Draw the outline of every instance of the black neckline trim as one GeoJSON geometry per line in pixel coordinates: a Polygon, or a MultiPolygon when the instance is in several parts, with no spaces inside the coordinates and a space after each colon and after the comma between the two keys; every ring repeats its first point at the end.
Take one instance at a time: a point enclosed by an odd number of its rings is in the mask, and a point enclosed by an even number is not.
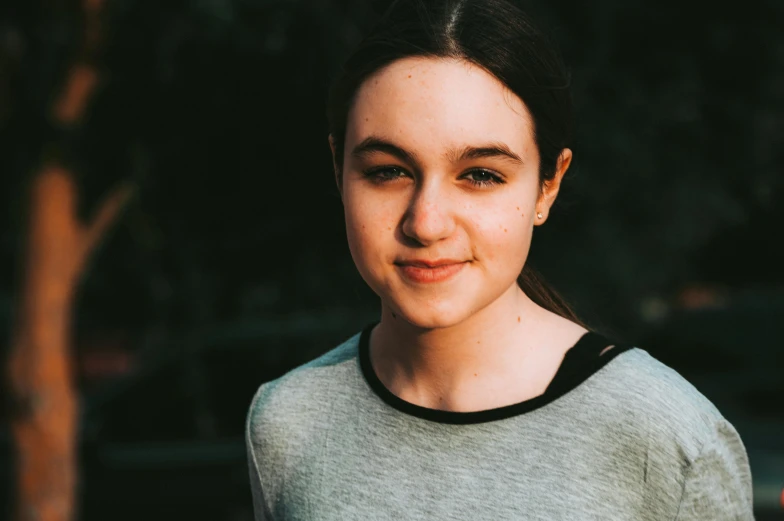
{"type": "Polygon", "coordinates": [[[618,344],[597,333],[589,331],[582,336],[572,348],[568,350],[560,367],[545,392],[541,395],[521,402],[487,410],[467,412],[447,411],[428,408],[408,402],[400,398],[387,389],[375,373],[370,360],[369,345],[370,335],[377,322],[373,322],[364,328],[360,336],[358,351],[361,371],[370,387],[384,402],[403,413],[434,422],[452,424],[476,424],[504,419],[530,412],[554,401],[577,387],[620,354],[632,348],[632,346],[618,344]],[[606,347],[611,345],[615,346],[602,356],[598,354],[606,347]]]}

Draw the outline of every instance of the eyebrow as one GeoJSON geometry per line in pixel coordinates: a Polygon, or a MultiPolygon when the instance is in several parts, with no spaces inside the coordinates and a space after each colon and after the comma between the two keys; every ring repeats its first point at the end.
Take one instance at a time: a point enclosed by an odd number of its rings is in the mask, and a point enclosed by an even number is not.
{"type": "Polygon", "coordinates": [[[510,160],[515,163],[522,165],[524,161],[505,144],[500,142],[494,142],[477,146],[466,146],[458,150],[450,150],[446,156],[451,158],[452,162],[457,162],[469,159],[492,158],[498,158],[510,160]]]}
{"type": "MultiPolygon", "coordinates": [[[[505,159],[521,165],[524,161],[505,144],[501,142],[494,142],[476,146],[467,146],[457,149],[449,149],[445,155],[452,163],[470,159],[489,158],[495,157],[505,159]]],[[[417,155],[391,142],[376,136],[369,136],[352,149],[351,155],[358,159],[378,152],[388,154],[410,164],[419,164],[417,155]]]]}
{"type": "Polygon", "coordinates": [[[359,159],[377,152],[389,154],[404,162],[412,164],[418,164],[418,159],[416,155],[390,142],[375,136],[369,136],[352,149],[351,155],[356,158],[359,159]]]}

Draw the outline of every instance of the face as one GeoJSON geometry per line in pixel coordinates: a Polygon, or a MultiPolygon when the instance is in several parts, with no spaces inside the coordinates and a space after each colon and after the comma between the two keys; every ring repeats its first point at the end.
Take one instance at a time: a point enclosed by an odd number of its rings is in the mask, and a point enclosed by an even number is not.
{"type": "Polygon", "coordinates": [[[517,289],[516,280],[527,258],[534,226],[544,221],[570,157],[568,149],[554,181],[541,192],[538,176],[539,156],[532,132],[532,121],[523,102],[489,73],[465,61],[429,58],[407,58],[394,62],[362,83],[348,116],[341,186],[349,247],[360,274],[381,299],[383,308],[421,328],[449,327],[463,321],[517,289]]]}

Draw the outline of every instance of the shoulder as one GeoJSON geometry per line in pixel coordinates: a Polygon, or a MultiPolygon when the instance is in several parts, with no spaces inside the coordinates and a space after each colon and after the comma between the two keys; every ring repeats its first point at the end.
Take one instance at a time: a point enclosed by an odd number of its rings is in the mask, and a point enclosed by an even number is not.
{"type": "Polygon", "coordinates": [[[677,519],[753,519],[751,474],[746,449],[735,427],[727,420],[713,403],[677,372],[659,361],[642,349],[634,348],[618,357],[614,372],[616,389],[625,388],[624,406],[631,416],[645,424],[646,440],[644,481],[655,494],[649,494],[648,499],[651,505],[664,498],[679,502],[677,519]]]}
{"type": "Polygon", "coordinates": [[[330,402],[328,395],[337,391],[335,384],[343,379],[346,373],[355,369],[359,337],[358,333],[341,344],[313,360],[295,368],[278,378],[262,384],[253,397],[247,414],[246,431],[249,445],[272,439],[294,439],[291,437],[306,436],[308,431],[306,427],[318,425],[319,417],[324,417],[324,405],[330,402]]]}
{"type": "Polygon", "coordinates": [[[605,378],[600,379],[599,386],[623,412],[626,418],[634,418],[645,424],[648,441],[663,451],[670,450],[687,465],[696,459],[706,444],[714,442],[723,433],[738,437],[732,426],[713,403],[676,371],[658,360],[642,348],[633,348],[622,353],[606,367],[605,378]]]}

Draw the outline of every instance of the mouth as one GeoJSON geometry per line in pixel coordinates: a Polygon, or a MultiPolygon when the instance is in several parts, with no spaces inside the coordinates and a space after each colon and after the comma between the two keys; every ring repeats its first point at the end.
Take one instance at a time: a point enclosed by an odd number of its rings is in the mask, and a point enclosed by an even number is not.
{"type": "Polygon", "coordinates": [[[415,260],[399,262],[395,263],[398,270],[406,279],[412,282],[421,284],[426,283],[433,283],[445,281],[457,275],[466,265],[470,261],[464,261],[445,259],[433,261],[421,260],[415,260]]]}

